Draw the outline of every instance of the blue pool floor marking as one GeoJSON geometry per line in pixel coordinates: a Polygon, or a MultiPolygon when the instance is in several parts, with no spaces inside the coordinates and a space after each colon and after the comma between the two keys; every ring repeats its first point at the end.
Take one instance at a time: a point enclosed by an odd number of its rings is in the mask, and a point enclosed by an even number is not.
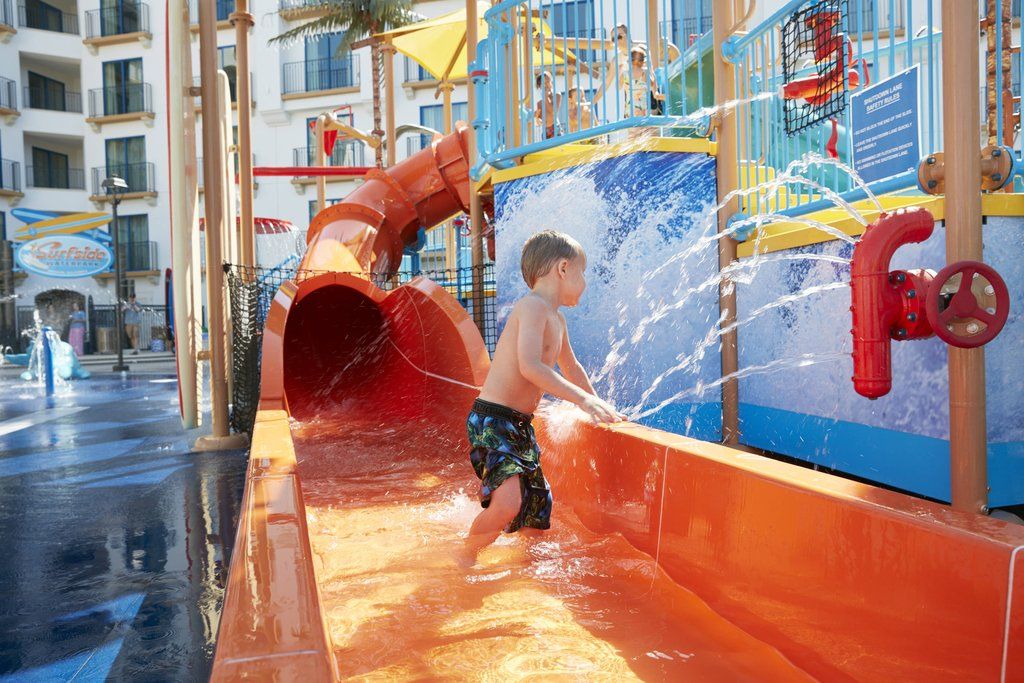
{"type": "Polygon", "coordinates": [[[69,468],[101,460],[119,457],[132,451],[145,442],[146,438],[131,438],[105,443],[95,444],[66,449],[0,458],[0,477],[17,476],[36,473],[51,469],[69,468]]]}
{"type": "Polygon", "coordinates": [[[28,414],[6,420],[0,423],[0,436],[4,436],[36,425],[74,415],[87,409],[86,407],[69,407],[65,408],[53,408],[41,410],[28,414]]]}
{"type": "Polygon", "coordinates": [[[61,681],[97,681],[106,679],[122,647],[124,640],[146,597],[145,593],[138,592],[128,594],[92,607],[60,616],[53,621],[57,624],[67,624],[86,619],[105,618],[111,625],[110,631],[100,646],[57,661],[4,677],[0,680],[22,683],[61,681]]]}

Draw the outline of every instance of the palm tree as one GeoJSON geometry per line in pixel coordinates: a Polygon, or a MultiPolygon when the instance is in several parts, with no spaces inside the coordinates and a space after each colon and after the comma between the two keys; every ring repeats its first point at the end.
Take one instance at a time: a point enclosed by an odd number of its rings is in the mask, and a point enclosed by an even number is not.
{"type": "MultiPolygon", "coordinates": [[[[406,25],[423,18],[412,11],[413,0],[304,0],[304,5],[317,10],[322,10],[317,17],[285,32],[272,39],[271,43],[290,43],[304,37],[340,32],[341,37],[338,54],[343,54],[349,51],[353,43],[365,37],[406,25]]],[[[380,43],[372,42],[371,49],[374,135],[382,140],[384,133],[381,124],[381,83],[383,79],[383,63],[380,43]]],[[[379,168],[383,165],[383,144],[376,147],[376,163],[379,168]]]]}

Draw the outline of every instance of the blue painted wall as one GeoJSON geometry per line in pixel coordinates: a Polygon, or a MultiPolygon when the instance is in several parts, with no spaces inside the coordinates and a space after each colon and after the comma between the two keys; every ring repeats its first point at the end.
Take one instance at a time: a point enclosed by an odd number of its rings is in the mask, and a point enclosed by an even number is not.
{"type": "MultiPolygon", "coordinates": [[[[714,205],[714,159],[698,154],[640,153],[502,183],[495,187],[497,246],[496,275],[500,330],[513,303],[526,293],[519,266],[521,245],[536,230],[551,228],[567,232],[581,242],[589,256],[588,289],[579,308],[565,311],[576,351],[600,393],[650,426],[707,440],[720,440],[720,361],[716,324],[719,317],[714,205]]],[[[948,381],[945,344],[935,339],[893,343],[893,391],[873,402],[852,391],[849,265],[832,261],[850,258],[853,246],[835,241],[772,254],[752,267],[747,259],[737,276],[741,435],[743,442],[939,500],[949,501],[948,381]],[[780,298],[821,286],[822,290],[772,308],[780,298]],[[831,261],[798,259],[802,254],[834,257],[831,261]]],[[[1024,218],[989,218],[984,228],[985,260],[1001,271],[1011,291],[1011,318],[1000,337],[986,347],[990,505],[1024,504],[1024,364],[1017,358],[1024,347],[1024,264],[1018,256],[1024,218]]],[[[898,250],[891,268],[940,268],[945,265],[944,228],[939,225],[930,241],[898,250]]]]}
{"type": "MultiPolygon", "coordinates": [[[[814,364],[751,375],[740,380],[741,435],[746,444],[779,452],[947,502],[950,497],[947,351],[945,343],[935,338],[892,344],[893,391],[874,402],[855,394],[852,385],[852,358],[848,355],[814,364]]],[[[797,357],[813,358],[851,351],[850,293],[847,288],[826,291],[750,319],[752,312],[781,296],[829,283],[849,281],[849,266],[814,261],[782,261],[762,264],[747,284],[738,285],[739,319],[746,320],[738,331],[741,367],[762,366],[797,357]]],[[[1024,265],[1018,256],[1024,218],[989,218],[984,229],[985,260],[1001,272],[1011,292],[1011,318],[1001,335],[986,347],[990,506],[1024,503],[1024,403],[1021,399],[1024,369],[1018,358],[1024,343],[1024,265]]],[[[945,233],[941,223],[926,243],[902,247],[893,259],[892,268],[940,268],[945,265],[945,233]]],[[[850,257],[853,248],[838,241],[782,252],[790,255],[805,253],[850,257]]]]}
{"type": "Polygon", "coordinates": [[[599,395],[610,398],[620,409],[634,407],[639,412],[653,411],[639,421],[670,431],[711,440],[721,439],[720,390],[712,385],[720,374],[717,338],[707,338],[718,318],[717,286],[700,286],[717,273],[716,223],[712,210],[716,195],[715,160],[703,154],[643,152],[498,184],[495,188],[497,254],[495,266],[500,331],[513,304],[528,291],[520,273],[521,246],[530,235],[545,228],[567,232],[582,244],[588,255],[588,288],[579,307],[564,310],[576,354],[593,379],[599,395]],[[657,311],[682,298],[685,307],[657,311]],[[655,270],[675,256],[659,273],[655,270]]]}

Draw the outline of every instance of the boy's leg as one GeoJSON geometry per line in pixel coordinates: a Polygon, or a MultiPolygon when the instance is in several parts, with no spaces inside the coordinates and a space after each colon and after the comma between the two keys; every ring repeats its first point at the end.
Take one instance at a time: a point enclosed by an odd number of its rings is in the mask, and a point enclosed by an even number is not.
{"type": "Polygon", "coordinates": [[[500,485],[491,495],[489,506],[481,511],[474,521],[472,525],[465,543],[466,554],[474,561],[477,553],[484,547],[494,542],[503,530],[519,513],[522,503],[521,486],[518,475],[509,478],[500,485]]]}

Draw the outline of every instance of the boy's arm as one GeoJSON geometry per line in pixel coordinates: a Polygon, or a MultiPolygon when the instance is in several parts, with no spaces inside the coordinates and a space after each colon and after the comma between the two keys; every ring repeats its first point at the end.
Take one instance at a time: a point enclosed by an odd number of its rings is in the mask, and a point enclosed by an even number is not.
{"type": "Polygon", "coordinates": [[[578,361],[571,346],[566,321],[563,314],[559,312],[563,328],[562,342],[557,361],[562,374],[571,382],[590,394],[597,395],[584,368],[578,361]]]}
{"type": "Polygon", "coordinates": [[[579,405],[591,397],[587,392],[558,374],[555,370],[543,363],[541,357],[546,310],[546,305],[538,299],[528,297],[520,302],[520,314],[517,344],[517,350],[520,372],[523,377],[550,395],[579,405]]]}

